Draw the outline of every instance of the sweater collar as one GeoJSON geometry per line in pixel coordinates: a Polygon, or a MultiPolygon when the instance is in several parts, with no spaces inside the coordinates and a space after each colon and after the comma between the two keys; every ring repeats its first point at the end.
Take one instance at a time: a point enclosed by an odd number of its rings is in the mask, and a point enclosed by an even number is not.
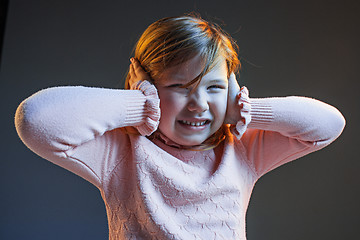
{"type": "Polygon", "coordinates": [[[195,151],[200,151],[209,150],[214,148],[220,144],[225,138],[225,130],[226,126],[222,126],[221,128],[201,144],[200,145],[188,146],[181,145],[171,140],[158,129],[150,136],[149,135],[149,139],[154,140],[156,139],[168,146],[180,149],[195,151]]]}

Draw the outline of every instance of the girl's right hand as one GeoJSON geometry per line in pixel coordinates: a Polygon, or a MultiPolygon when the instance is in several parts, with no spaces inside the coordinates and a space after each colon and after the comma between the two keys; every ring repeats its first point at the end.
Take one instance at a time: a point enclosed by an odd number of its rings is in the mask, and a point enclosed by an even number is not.
{"type": "Polygon", "coordinates": [[[146,96],[145,109],[145,117],[143,121],[140,125],[136,126],[135,127],[141,135],[146,136],[150,135],[157,130],[159,124],[160,114],[160,100],[155,85],[153,85],[150,77],[145,71],[137,59],[131,57],[130,61],[131,61],[129,72],[130,77],[128,81],[131,90],[139,90],[146,96]]]}
{"type": "Polygon", "coordinates": [[[151,82],[150,77],[145,71],[137,59],[133,58],[130,59],[131,62],[129,72],[130,77],[129,81],[129,85],[131,89],[133,89],[135,84],[142,81],[147,80],[150,82],[151,82]]]}

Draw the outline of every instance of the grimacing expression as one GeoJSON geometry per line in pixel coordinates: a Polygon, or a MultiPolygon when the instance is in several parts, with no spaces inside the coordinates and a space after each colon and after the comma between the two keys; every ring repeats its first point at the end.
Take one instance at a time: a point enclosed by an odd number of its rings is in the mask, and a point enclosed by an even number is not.
{"type": "Polygon", "coordinates": [[[188,83],[200,74],[202,70],[202,58],[197,56],[182,64],[167,69],[155,80],[155,84],[158,90],[160,101],[161,116],[159,128],[162,133],[171,140],[178,144],[185,146],[192,146],[201,144],[221,127],[224,121],[227,107],[228,87],[227,69],[226,62],[223,57],[218,57],[216,65],[204,76],[196,87],[196,83],[186,88],[181,87],[188,83]]]}

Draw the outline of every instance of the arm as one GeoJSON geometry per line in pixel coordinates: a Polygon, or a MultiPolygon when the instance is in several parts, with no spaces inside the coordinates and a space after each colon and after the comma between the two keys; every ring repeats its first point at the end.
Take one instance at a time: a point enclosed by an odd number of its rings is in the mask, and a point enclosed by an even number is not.
{"type": "Polygon", "coordinates": [[[233,106],[240,115],[236,128],[234,133],[239,132],[245,132],[242,136],[238,135],[243,143],[247,151],[247,156],[251,166],[259,177],[267,172],[285,163],[320,149],[328,145],[336,139],[341,133],[345,125],[345,119],[337,109],[325,103],[311,98],[290,96],[292,97],[264,98],[249,98],[247,90],[241,90],[238,98],[237,107],[233,106]],[[244,127],[249,129],[244,131],[244,127]]]}
{"type": "MultiPolygon", "coordinates": [[[[90,150],[95,152],[92,148],[104,145],[102,136],[106,133],[118,128],[129,126],[135,126],[143,135],[147,135],[156,129],[159,116],[159,102],[156,92],[151,92],[144,84],[145,89],[135,90],[121,90],[85,87],[55,87],[40,91],[22,102],[16,111],[15,122],[16,128],[21,139],[35,153],[63,167],[72,171],[97,185],[99,184],[98,177],[91,175],[99,175],[97,165],[104,157],[97,155],[97,159],[89,159],[94,156],[89,154],[90,150]],[[76,159],[71,157],[79,150],[85,153],[76,159]],[[80,148],[85,144],[89,151],[80,148]]],[[[96,149],[101,153],[106,154],[104,149],[96,149]]]]}
{"type": "Polygon", "coordinates": [[[335,108],[323,102],[314,99],[303,97],[283,97],[278,98],[250,99],[251,107],[251,121],[248,127],[250,128],[244,135],[242,140],[247,149],[247,154],[252,166],[257,174],[261,176],[281,165],[310,153],[321,149],[333,142],[341,133],[345,125],[345,120],[339,111],[335,108]]]}

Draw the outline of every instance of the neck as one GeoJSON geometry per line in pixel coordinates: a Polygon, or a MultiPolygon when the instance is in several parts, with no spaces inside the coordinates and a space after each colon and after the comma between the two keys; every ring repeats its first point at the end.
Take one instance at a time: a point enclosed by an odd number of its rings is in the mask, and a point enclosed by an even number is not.
{"type": "Polygon", "coordinates": [[[212,149],[218,146],[225,138],[225,125],[223,125],[219,130],[212,135],[206,140],[201,144],[192,146],[186,146],[178,144],[170,139],[162,133],[159,129],[150,136],[149,137],[150,140],[156,139],[162,142],[167,145],[175,148],[188,150],[193,151],[203,151],[212,149]]]}

